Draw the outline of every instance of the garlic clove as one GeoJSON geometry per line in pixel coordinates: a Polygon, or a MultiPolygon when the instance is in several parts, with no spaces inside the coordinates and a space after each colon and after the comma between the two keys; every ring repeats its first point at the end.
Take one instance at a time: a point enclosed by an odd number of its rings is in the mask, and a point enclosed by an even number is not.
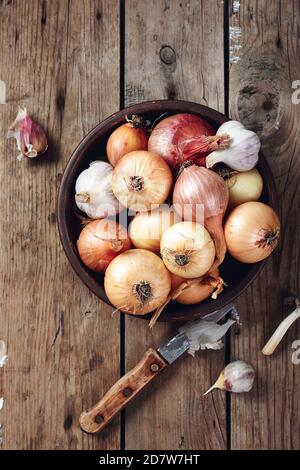
{"type": "Polygon", "coordinates": [[[203,395],[206,395],[213,390],[217,388],[223,390],[236,393],[241,393],[248,392],[252,389],[255,377],[255,371],[251,365],[241,360],[237,360],[228,364],[224,369],[219,376],[217,380],[203,395]]]}
{"type": "Polygon", "coordinates": [[[7,138],[15,137],[18,149],[20,153],[17,158],[20,159],[24,156],[30,158],[34,158],[42,154],[47,150],[48,146],[47,138],[44,129],[36,122],[31,119],[27,112],[27,108],[19,108],[17,116],[15,120],[9,128],[7,134],[7,138]]]}
{"type": "Polygon", "coordinates": [[[299,299],[295,299],[296,309],[283,320],[277,328],[267,343],[264,347],[262,351],[263,355],[272,355],[281,341],[284,336],[290,327],[296,320],[300,318],[300,303],[299,299]]]}

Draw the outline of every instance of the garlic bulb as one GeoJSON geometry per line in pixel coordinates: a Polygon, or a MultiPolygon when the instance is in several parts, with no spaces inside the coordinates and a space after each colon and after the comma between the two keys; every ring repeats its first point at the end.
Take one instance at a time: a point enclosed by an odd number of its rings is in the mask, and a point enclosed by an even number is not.
{"type": "Polygon", "coordinates": [[[221,135],[225,133],[230,135],[230,143],[228,149],[217,150],[208,155],[206,159],[206,164],[207,168],[211,168],[217,163],[223,162],[224,163],[231,168],[238,171],[247,171],[254,168],[258,160],[258,156],[261,144],[259,139],[256,133],[246,129],[239,121],[230,121],[221,125],[216,135],[221,135]]]}
{"type": "Polygon", "coordinates": [[[78,176],[75,187],[75,200],[78,208],[87,214],[91,219],[98,219],[114,215],[120,212],[122,207],[114,195],[112,189],[112,174],[113,168],[109,163],[101,161],[95,161],[90,164],[89,168],[85,170],[78,176]]]}
{"type": "Polygon", "coordinates": [[[252,389],[255,377],[255,372],[252,366],[241,360],[237,360],[228,364],[221,373],[219,377],[215,383],[204,395],[208,394],[212,390],[216,388],[236,393],[248,392],[252,389]]]}

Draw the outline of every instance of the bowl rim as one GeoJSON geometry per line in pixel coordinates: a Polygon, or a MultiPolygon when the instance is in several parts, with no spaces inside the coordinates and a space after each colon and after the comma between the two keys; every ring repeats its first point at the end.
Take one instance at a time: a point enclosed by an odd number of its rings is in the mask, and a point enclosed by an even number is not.
{"type": "MultiPolygon", "coordinates": [[[[82,282],[99,298],[107,304],[113,307],[104,293],[104,296],[99,288],[99,284],[92,275],[87,272],[80,260],[78,254],[70,242],[69,230],[65,213],[66,206],[65,202],[66,198],[66,193],[65,189],[69,182],[74,176],[72,170],[74,163],[84,152],[87,146],[90,147],[98,138],[99,132],[109,130],[112,126],[116,127],[124,123],[126,114],[138,114],[150,112],[158,112],[167,107],[169,113],[178,113],[182,112],[200,115],[209,121],[214,121],[222,124],[223,123],[232,120],[218,111],[204,105],[184,100],[170,100],[165,99],[148,101],[132,105],[114,113],[93,127],[88,133],[79,143],[71,155],[64,170],[60,183],[57,196],[56,206],[57,222],[60,239],[66,255],[73,269],[82,282]]],[[[211,313],[232,302],[243,293],[249,284],[253,282],[265,264],[268,258],[252,265],[249,271],[238,284],[231,289],[223,292],[217,309],[214,303],[206,304],[205,314],[211,313]]],[[[278,207],[278,197],[272,172],[262,152],[260,152],[259,164],[263,167],[264,171],[269,173],[270,177],[268,181],[268,185],[270,189],[270,201],[267,203],[276,210],[278,207]]],[[[172,315],[169,313],[162,314],[158,321],[173,322],[187,320],[200,317],[204,315],[203,313],[194,311],[187,314],[183,312],[172,315]]],[[[125,312],[132,316],[145,319],[150,319],[152,314],[142,315],[135,315],[125,312]]],[[[190,306],[182,305],[182,310],[190,306]]]]}

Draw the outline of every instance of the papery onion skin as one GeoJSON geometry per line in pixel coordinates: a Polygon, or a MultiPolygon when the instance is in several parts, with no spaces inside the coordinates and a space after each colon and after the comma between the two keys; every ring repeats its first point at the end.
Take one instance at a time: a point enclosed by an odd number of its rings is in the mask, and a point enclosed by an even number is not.
{"type": "MultiPolygon", "coordinates": [[[[212,281],[215,279],[217,281],[219,277],[219,271],[217,268],[216,270],[199,282],[186,287],[186,288],[180,295],[176,297],[175,301],[182,304],[189,305],[202,302],[212,295],[216,287],[212,281]]],[[[185,279],[179,276],[175,275],[171,273],[171,291],[172,291],[181,285],[185,280],[185,279]]]]}
{"type": "Polygon", "coordinates": [[[113,172],[112,183],[112,188],[115,195],[121,204],[132,210],[139,211],[146,211],[151,209],[155,205],[164,203],[168,196],[172,186],[173,180],[172,172],[166,162],[158,155],[152,152],[146,151],[135,151],[127,154],[119,160],[113,172]]]}
{"type": "Polygon", "coordinates": [[[170,226],[179,221],[179,216],[167,206],[163,206],[148,212],[141,212],[136,215],[132,221],[129,228],[130,236],[132,243],[135,247],[149,250],[154,252],[159,253],[160,249],[160,242],[163,234],[170,226]]]}
{"type": "Polygon", "coordinates": [[[142,129],[134,126],[132,123],[128,122],[128,123],[122,125],[115,130],[110,136],[108,140],[106,150],[108,159],[113,168],[121,158],[126,154],[133,151],[140,150],[147,150],[148,142],[148,134],[142,129]]]}
{"type": "Polygon", "coordinates": [[[117,199],[114,195],[112,189],[112,178],[113,168],[109,163],[102,161],[95,161],[90,164],[88,168],[80,173],[76,181],[75,188],[75,200],[77,207],[91,218],[96,219],[114,216],[122,210],[122,207],[117,199]]]}
{"type": "Polygon", "coordinates": [[[110,302],[119,310],[137,315],[143,315],[152,311],[159,307],[166,301],[171,288],[171,280],[170,275],[163,262],[157,255],[149,251],[141,249],[133,249],[125,252],[116,257],[110,264],[106,270],[104,282],[105,291],[110,302]]]}
{"type": "Polygon", "coordinates": [[[87,224],[80,233],[77,244],[79,255],[82,261],[87,267],[96,272],[104,272],[111,261],[122,252],[131,249],[131,242],[126,229],[121,225],[109,219],[101,219],[99,220],[95,220],[87,224]]]}
{"type": "Polygon", "coordinates": [[[184,216],[184,220],[192,220],[201,223],[206,227],[213,239],[216,247],[216,254],[219,264],[223,261],[226,251],[226,245],[223,230],[222,223],[229,199],[229,193],[225,182],[218,174],[206,168],[194,165],[186,166],[184,164],[181,173],[177,180],[174,188],[173,197],[174,208],[178,211],[179,215],[184,216]]]}
{"type": "Polygon", "coordinates": [[[172,226],[163,233],[160,246],[161,255],[164,262],[169,271],[186,279],[190,279],[202,276],[211,268],[215,258],[215,249],[213,241],[207,230],[201,225],[194,222],[184,221],[176,224],[172,226]]]}
{"type": "Polygon", "coordinates": [[[150,136],[148,144],[148,150],[157,153],[163,157],[171,168],[175,168],[179,166],[185,161],[191,159],[200,159],[203,165],[203,159],[208,153],[223,145],[222,138],[215,138],[215,131],[211,125],[201,117],[186,113],[182,113],[171,116],[164,119],[154,128],[150,136]]]}
{"type": "Polygon", "coordinates": [[[280,223],[277,215],[273,209],[265,204],[260,202],[247,202],[236,207],[230,214],[225,224],[224,232],[229,253],[237,260],[244,263],[255,263],[261,261],[266,258],[271,254],[278,244],[280,231],[280,223]]]}
{"type": "Polygon", "coordinates": [[[225,181],[229,190],[229,208],[231,209],[237,206],[246,202],[254,201],[258,201],[262,193],[263,187],[263,180],[260,174],[257,169],[255,169],[245,172],[235,172],[230,176],[225,181]]]}

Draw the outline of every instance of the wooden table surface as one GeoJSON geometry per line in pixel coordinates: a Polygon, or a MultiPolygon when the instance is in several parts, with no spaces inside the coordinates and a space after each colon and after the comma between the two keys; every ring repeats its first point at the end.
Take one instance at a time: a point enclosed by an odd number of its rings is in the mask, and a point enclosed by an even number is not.
{"type": "Polygon", "coordinates": [[[300,325],[295,323],[273,357],[263,357],[260,350],[277,325],[291,309],[286,297],[300,295],[300,269],[299,250],[300,104],[292,103],[293,81],[300,80],[300,13],[298,0],[124,0],[0,0],[0,79],[6,83],[6,104],[0,104],[0,197],[2,213],[0,228],[0,338],[7,344],[8,362],[0,371],[0,397],[5,397],[0,416],[2,449],[300,449],[300,366],[292,363],[292,342],[300,338],[300,325]],[[88,436],[78,428],[78,418],[81,411],[99,399],[121,374],[136,364],[148,347],[158,345],[176,331],[175,325],[159,324],[151,334],[146,321],[111,314],[112,309],[93,296],[71,270],[60,244],[56,222],[56,196],[60,180],[70,154],[78,143],[99,121],[126,105],[158,98],[184,99],[201,103],[226,113],[259,133],[265,154],[273,171],[279,193],[282,228],[281,244],[256,280],[237,302],[243,324],[240,336],[232,335],[224,350],[201,352],[195,358],[184,356],[160,377],[129,409],[100,435],[88,436]],[[6,129],[14,118],[20,103],[46,128],[49,139],[49,152],[40,159],[17,161],[15,142],[5,140],[6,129]],[[257,379],[252,393],[228,397],[218,390],[206,397],[201,396],[231,357],[250,361],[257,371],[257,379]]]}

